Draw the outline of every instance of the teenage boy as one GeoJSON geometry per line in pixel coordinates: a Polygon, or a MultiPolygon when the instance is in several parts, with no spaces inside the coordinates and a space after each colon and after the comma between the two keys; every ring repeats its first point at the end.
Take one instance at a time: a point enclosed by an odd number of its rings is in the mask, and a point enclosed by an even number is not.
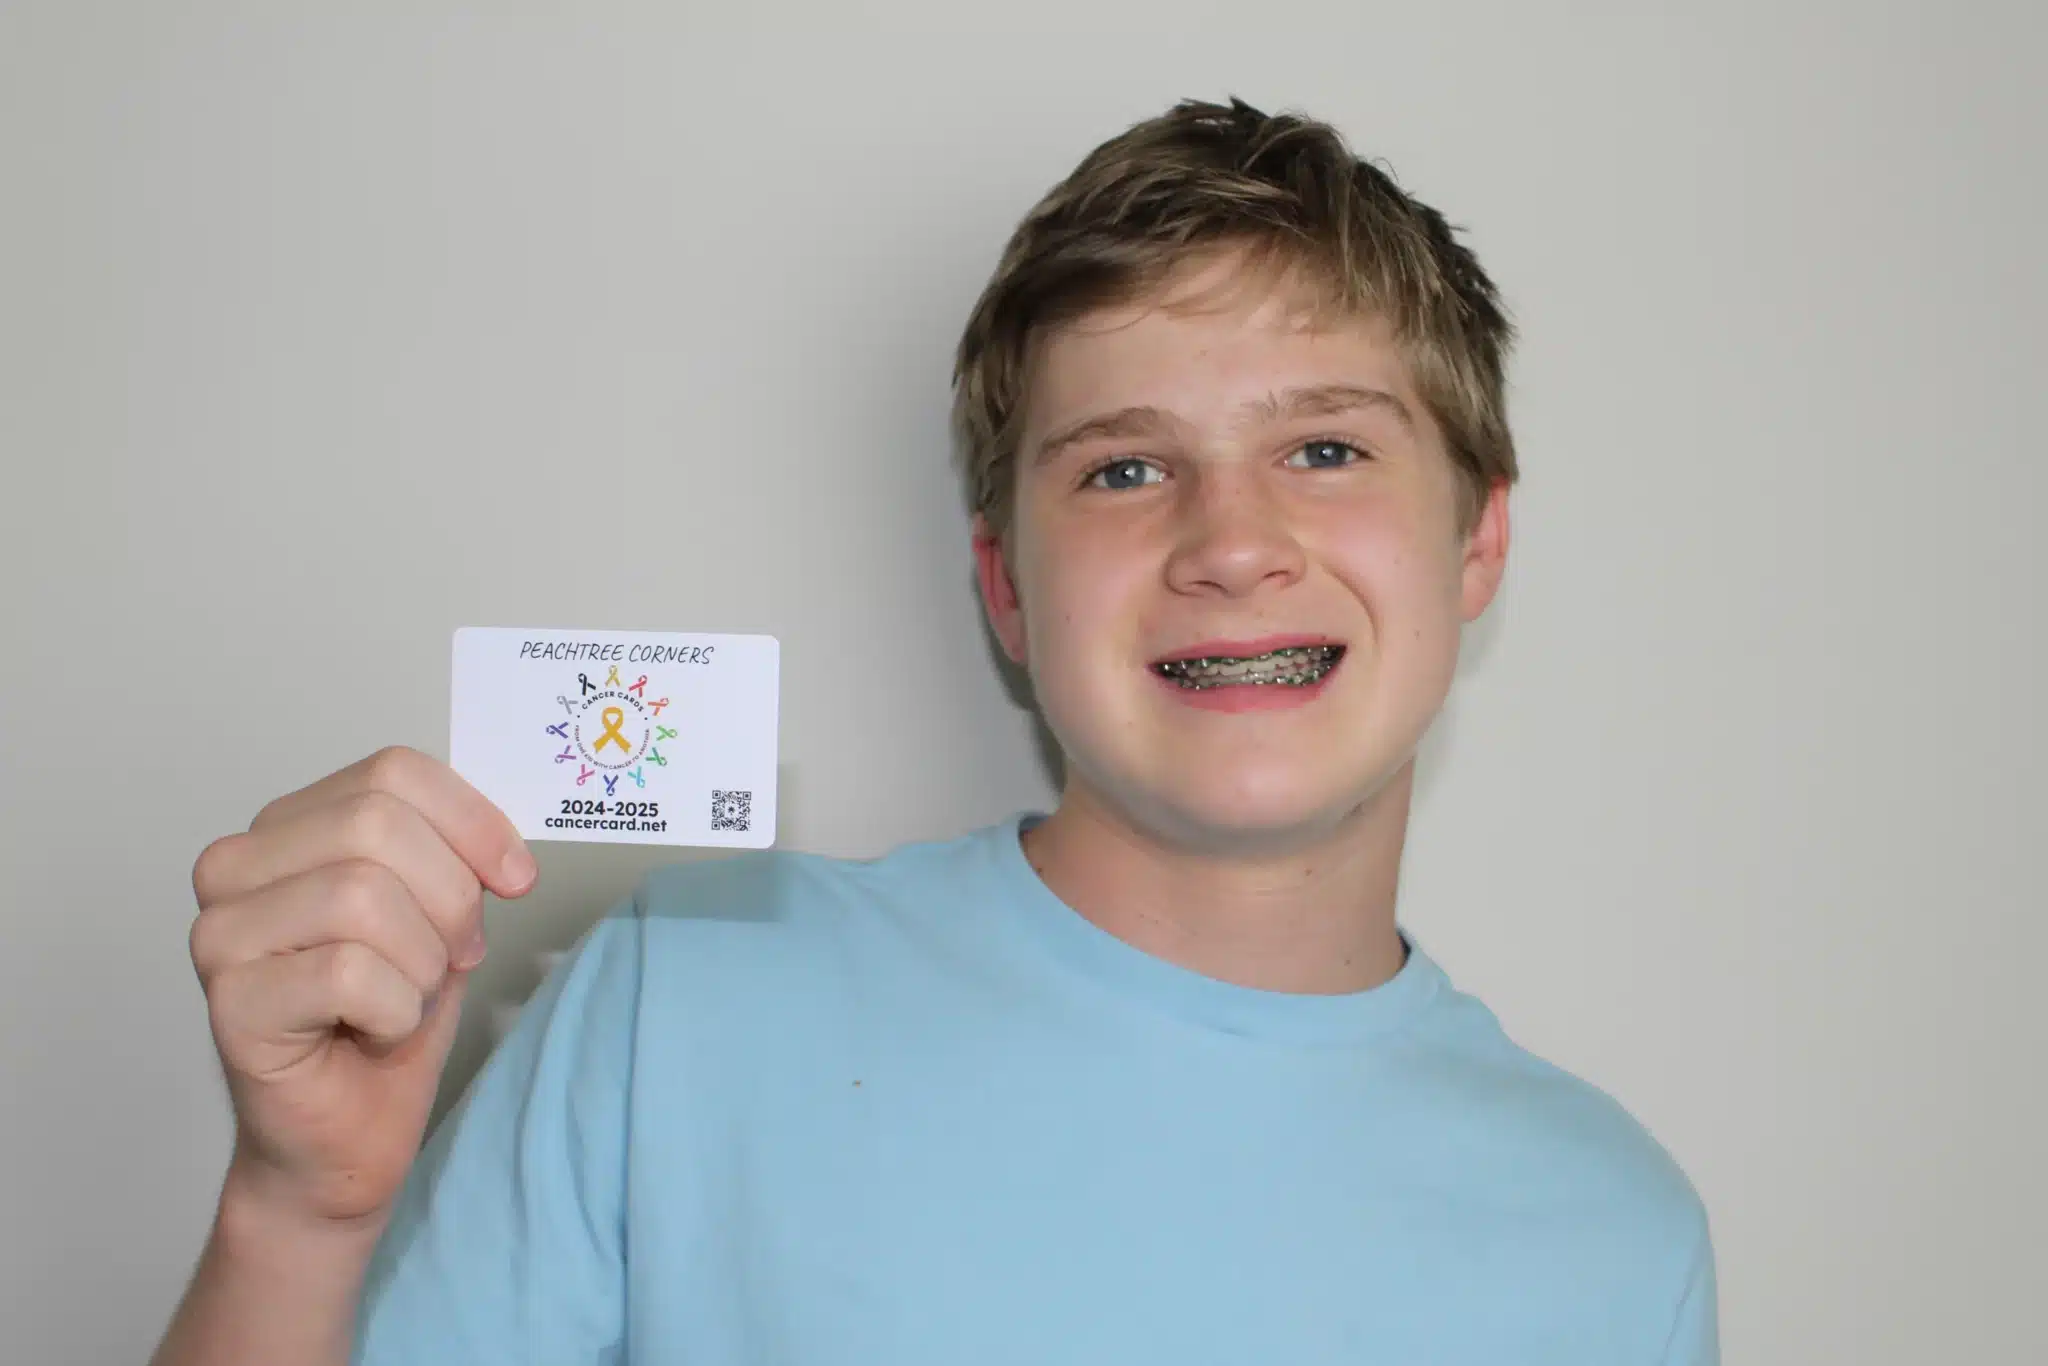
{"type": "Polygon", "coordinates": [[[1485,610],[1504,573],[1515,462],[1502,391],[1511,331],[1487,274],[1437,214],[1350,153],[1329,126],[1232,105],[1184,104],[1100,146],[1020,224],[964,331],[955,383],[982,596],[1003,650],[1026,668],[1066,769],[1057,809],[860,863],[774,852],[665,869],[589,933],[421,1152],[420,1139],[480,940],[480,893],[521,896],[536,865],[503,816],[443,765],[391,749],[277,801],[199,857],[192,947],[239,1121],[215,1226],[160,1363],[507,1363],[1275,1363],[1663,1364],[1717,1361],[1715,1267],[1702,1204],[1670,1157],[1605,1095],[1524,1053],[1399,927],[1395,901],[1417,746],[1451,686],[1462,626],[1485,610]]]}

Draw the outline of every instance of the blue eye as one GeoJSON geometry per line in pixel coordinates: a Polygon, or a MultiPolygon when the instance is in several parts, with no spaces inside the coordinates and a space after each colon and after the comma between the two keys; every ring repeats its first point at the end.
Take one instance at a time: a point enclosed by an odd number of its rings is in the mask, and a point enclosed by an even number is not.
{"type": "Polygon", "coordinates": [[[1164,477],[1162,471],[1145,461],[1133,458],[1113,461],[1100,467],[1091,473],[1087,481],[1088,486],[1115,491],[1138,487],[1156,481],[1152,476],[1164,477]]]}
{"type": "Polygon", "coordinates": [[[1299,468],[1322,469],[1341,468],[1364,458],[1363,453],[1346,443],[1332,440],[1319,440],[1306,443],[1289,456],[1288,465],[1299,468]]]}

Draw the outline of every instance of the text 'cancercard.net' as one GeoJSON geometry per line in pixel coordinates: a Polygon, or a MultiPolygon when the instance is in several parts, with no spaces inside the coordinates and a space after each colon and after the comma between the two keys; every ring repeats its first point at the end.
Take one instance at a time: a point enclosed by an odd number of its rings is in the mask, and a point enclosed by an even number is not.
{"type": "Polygon", "coordinates": [[[776,824],[779,644],[772,636],[752,635],[465,627],[453,636],[450,767],[504,811],[526,839],[764,848],[772,845],[776,824]]]}

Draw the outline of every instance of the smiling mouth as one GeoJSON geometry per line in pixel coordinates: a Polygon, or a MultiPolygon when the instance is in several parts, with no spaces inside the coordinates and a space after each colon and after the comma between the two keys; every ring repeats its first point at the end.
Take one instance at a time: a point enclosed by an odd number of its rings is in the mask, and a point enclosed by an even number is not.
{"type": "Polygon", "coordinates": [[[1216,656],[1162,661],[1152,665],[1153,672],[1185,689],[1196,690],[1232,686],[1306,687],[1318,682],[1334,668],[1345,652],[1345,646],[1333,644],[1287,648],[1249,657],[1216,656]]]}

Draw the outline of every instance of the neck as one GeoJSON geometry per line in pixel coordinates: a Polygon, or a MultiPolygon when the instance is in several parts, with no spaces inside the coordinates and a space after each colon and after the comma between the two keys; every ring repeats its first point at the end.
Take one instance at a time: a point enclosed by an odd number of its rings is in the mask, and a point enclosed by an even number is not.
{"type": "Polygon", "coordinates": [[[1304,994],[1339,994],[1368,990],[1391,979],[1406,958],[1394,909],[1412,789],[1413,760],[1329,832],[1278,851],[1215,853],[1158,838],[1117,814],[1082,783],[1070,782],[1057,811],[1023,836],[1025,854],[1054,895],[1097,926],[1147,953],[1217,980],[1264,990],[1304,994]]]}

